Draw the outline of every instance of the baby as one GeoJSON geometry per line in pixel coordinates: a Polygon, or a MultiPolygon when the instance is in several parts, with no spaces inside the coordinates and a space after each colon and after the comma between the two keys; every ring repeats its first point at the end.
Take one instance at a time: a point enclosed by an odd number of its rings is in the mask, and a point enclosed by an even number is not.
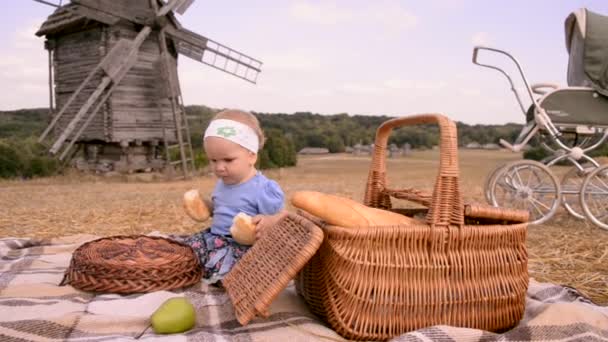
{"type": "Polygon", "coordinates": [[[264,143],[264,136],[257,118],[250,113],[238,110],[224,110],[213,118],[204,134],[204,149],[213,172],[219,178],[211,195],[210,208],[214,216],[210,229],[202,231],[188,238],[187,242],[197,253],[203,267],[203,278],[208,284],[216,283],[224,277],[249,248],[236,242],[230,235],[230,229],[234,217],[241,212],[253,217],[251,222],[256,225],[256,237],[260,237],[265,229],[275,224],[287,214],[284,208],[284,193],[276,182],[267,178],[255,168],[258,154],[264,143]]]}

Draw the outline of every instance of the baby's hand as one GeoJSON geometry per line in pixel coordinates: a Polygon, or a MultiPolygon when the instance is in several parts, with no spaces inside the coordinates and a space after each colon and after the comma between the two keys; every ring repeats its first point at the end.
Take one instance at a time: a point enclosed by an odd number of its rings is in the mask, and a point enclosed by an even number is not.
{"type": "Polygon", "coordinates": [[[252,222],[256,227],[256,240],[260,238],[262,236],[262,232],[268,227],[269,216],[265,215],[257,215],[253,217],[252,218],[252,222]]]}
{"type": "Polygon", "coordinates": [[[282,211],[274,215],[257,215],[252,218],[252,223],[256,225],[256,239],[259,239],[264,233],[266,229],[275,225],[282,219],[287,215],[287,211],[282,211]]]}

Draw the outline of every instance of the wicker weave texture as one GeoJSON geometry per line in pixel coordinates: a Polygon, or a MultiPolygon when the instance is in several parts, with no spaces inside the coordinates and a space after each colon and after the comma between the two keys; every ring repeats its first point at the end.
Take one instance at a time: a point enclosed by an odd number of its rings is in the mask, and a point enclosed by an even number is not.
{"type": "Polygon", "coordinates": [[[311,222],[293,214],[289,215],[267,231],[247,252],[224,279],[223,284],[234,306],[237,319],[243,326],[257,315],[267,317],[270,304],[295,276],[315,253],[323,241],[323,231],[311,222]]]}
{"type": "Polygon", "coordinates": [[[62,284],[69,284],[76,288],[86,291],[128,294],[174,289],[189,286],[199,282],[202,274],[198,258],[191,247],[176,241],[160,237],[135,235],[131,236],[116,236],[99,239],[85,243],[74,251],[70,265],[65,274],[62,284]]]}
{"type": "Polygon", "coordinates": [[[422,115],[389,120],[378,128],[373,159],[366,188],[365,205],[391,210],[391,195],[405,191],[387,190],[385,159],[388,136],[393,128],[420,123],[437,123],[441,131],[439,171],[431,199],[421,192],[410,190],[412,194],[409,198],[429,206],[425,224],[413,226],[368,227],[364,229],[351,229],[333,226],[323,226],[325,239],[317,254],[298,276],[296,286],[312,311],[325,319],[343,337],[361,340],[385,340],[402,333],[431,325],[442,324],[496,331],[505,330],[515,325],[523,316],[528,279],[526,240],[527,223],[512,223],[526,218],[525,213],[473,208],[467,211],[487,217],[494,217],[508,224],[476,225],[465,225],[465,212],[459,187],[459,172],[457,152],[456,128],[453,122],[441,115],[422,115]]]}

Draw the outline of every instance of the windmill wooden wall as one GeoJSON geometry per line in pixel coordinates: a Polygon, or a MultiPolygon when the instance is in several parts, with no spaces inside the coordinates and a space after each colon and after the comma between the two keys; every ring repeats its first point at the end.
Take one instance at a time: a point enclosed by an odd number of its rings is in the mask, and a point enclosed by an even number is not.
{"type": "MultiPolygon", "coordinates": [[[[78,141],[128,142],[137,140],[145,142],[163,140],[163,125],[169,142],[176,142],[173,118],[169,100],[160,96],[165,91],[159,87],[168,86],[162,76],[158,62],[160,51],[158,40],[158,32],[153,31],[140,48],[137,63],[129,71],[110,96],[108,100],[81,136],[78,141]]],[[[115,25],[93,24],[75,32],[57,32],[47,37],[53,47],[54,59],[53,65],[56,107],[61,109],[75,90],[120,38],[132,39],[138,34],[133,24],[121,21],[115,25]]],[[[62,132],[101,80],[103,74],[100,72],[81,93],[62,117],[55,128],[56,133],[62,132]]],[[[172,73],[177,74],[177,61],[175,52],[170,49],[172,73]]]]}
{"type": "MultiPolygon", "coordinates": [[[[105,28],[100,25],[89,25],[81,31],[73,32],[55,36],[49,39],[53,48],[54,60],[53,67],[56,108],[62,108],[72,94],[95,66],[99,63],[105,52],[102,43],[105,28]]],[[[99,73],[79,95],[65,114],[60,119],[55,128],[55,133],[59,134],[63,131],[83,104],[101,81],[101,73],[99,73]]],[[[105,107],[103,107],[82,135],[82,139],[91,140],[105,140],[107,133],[104,129],[104,122],[108,114],[105,107]]]]}

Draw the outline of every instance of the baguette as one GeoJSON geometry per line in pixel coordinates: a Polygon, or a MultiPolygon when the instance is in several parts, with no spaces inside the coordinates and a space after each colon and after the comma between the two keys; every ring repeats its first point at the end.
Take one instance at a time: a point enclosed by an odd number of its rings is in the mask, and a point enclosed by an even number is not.
{"type": "Polygon", "coordinates": [[[210,213],[209,209],[203,201],[198,190],[194,189],[186,192],[183,196],[183,203],[184,209],[188,216],[197,221],[201,222],[205,221],[210,217],[210,213]]]}
{"type": "Polygon", "coordinates": [[[230,229],[230,233],[235,241],[242,245],[253,245],[256,239],[256,226],[252,222],[251,216],[241,212],[235,216],[233,220],[233,224],[230,229]]]}
{"type": "Polygon", "coordinates": [[[396,225],[407,224],[421,224],[418,220],[396,213],[386,210],[369,207],[347,198],[313,191],[297,191],[292,195],[291,200],[292,205],[313,215],[332,225],[350,228],[358,227],[396,225]]]}

